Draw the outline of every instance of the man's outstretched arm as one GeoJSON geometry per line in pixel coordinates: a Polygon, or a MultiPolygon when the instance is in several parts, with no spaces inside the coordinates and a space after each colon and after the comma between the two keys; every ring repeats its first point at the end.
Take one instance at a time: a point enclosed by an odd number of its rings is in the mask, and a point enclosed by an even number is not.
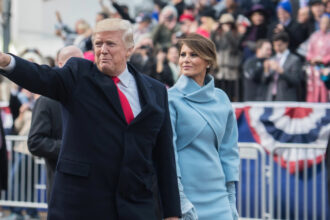
{"type": "Polygon", "coordinates": [[[68,65],[62,68],[52,68],[46,65],[39,65],[23,59],[17,56],[0,52],[0,73],[18,85],[34,93],[40,94],[53,99],[63,102],[68,99],[70,95],[75,87],[76,77],[79,71],[78,66],[79,66],[77,60],[72,59],[68,61],[68,65]]]}

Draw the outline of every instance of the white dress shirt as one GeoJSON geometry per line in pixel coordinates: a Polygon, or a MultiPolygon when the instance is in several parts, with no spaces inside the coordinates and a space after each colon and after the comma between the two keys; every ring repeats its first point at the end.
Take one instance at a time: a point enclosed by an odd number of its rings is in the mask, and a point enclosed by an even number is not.
{"type": "Polygon", "coordinates": [[[120,81],[117,83],[118,87],[124,94],[128,100],[129,103],[133,112],[135,118],[141,111],[141,107],[140,103],[138,90],[136,82],[133,75],[128,71],[127,66],[123,73],[121,73],[118,77],[120,81]]]}
{"type": "Polygon", "coordinates": [[[283,53],[277,53],[275,56],[278,61],[279,59],[279,64],[283,69],[284,64],[287,59],[288,55],[289,57],[290,52],[287,48],[283,53]]]}

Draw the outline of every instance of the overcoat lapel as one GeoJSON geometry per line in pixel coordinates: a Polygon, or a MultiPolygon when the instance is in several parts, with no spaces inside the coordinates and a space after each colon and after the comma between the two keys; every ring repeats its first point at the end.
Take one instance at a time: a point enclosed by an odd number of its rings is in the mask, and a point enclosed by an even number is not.
{"type": "MultiPolygon", "coordinates": [[[[131,125],[136,123],[140,121],[146,117],[154,110],[155,110],[154,106],[155,100],[154,93],[151,91],[152,85],[146,80],[128,63],[128,69],[130,73],[134,76],[138,89],[140,99],[141,107],[141,111],[134,119],[130,124],[131,125]]],[[[120,118],[126,123],[126,120],[122,109],[117,90],[116,86],[109,76],[106,75],[97,70],[97,74],[95,75],[96,81],[102,92],[107,98],[120,118]]]]}
{"type": "Polygon", "coordinates": [[[140,100],[141,107],[141,111],[134,119],[131,123],[131,125],[137,123],[146,117],[151,113],[154,108],[155,99],[154,94],[151,89],[152,85],[140,75],[142,74],[137,72],[137,71],[132,65],[128,64],[128,69],[130,73],[134,76],[138,89],[140,100]]]}
{"type": "MultiPolygon", "coordinates": [[[[219,143],[221,143],[222,136],[219,132],[226,122],[222,115],[222,106],[219,106],[216,100],[213,78],[207,74],[206,83],[203,87],[199,87],[193,80],[185,76],[181,76],[176,85],[176,88],[181,92],[182,92],[185,103],[200,116],[198,123],[199,125],[204,126],[204,123],[207,122],[214,132],[217,141],[216,146],[219,146],[219,143]]],[[[200,128],[190,132],[189,136],[194,136],[192,132],[201,132],[200,128]]],[[[190,140],[191,141],[194,139],[185,140],[188,145],[190,140]]],[[[194,118],[197,120],[197,117],[194,118]]],[[[193,123],[197,123],[196,121],[193,123]]]]}
{"type": "Polygon", "coordinates": [[[95,76],[95,79],[98,85],[102,92],[106,97],[113,107],[113,108],[120,118],[126,123],[126,121],[121,105],[119,98],[118,91],[117,93],[117,88],[112,79],[108,76],[102,73],[97,69],[95,76]]]}

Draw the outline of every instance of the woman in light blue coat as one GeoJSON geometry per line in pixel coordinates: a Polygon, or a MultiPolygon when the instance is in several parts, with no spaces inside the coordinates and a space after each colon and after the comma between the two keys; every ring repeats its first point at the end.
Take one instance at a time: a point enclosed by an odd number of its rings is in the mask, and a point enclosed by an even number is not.
{"type": "Polygon", "coordinates": [[[221,90],[214,87],[214,79],[208,73],[216,63],[216,51],[213,42],[197,34],[191,34],[180,40],[179,47],[180,54],[179,61],[181,76],[176,83],[169,91],[169,102],[174,139],[174,144],[176,156],[178,179],[179,184],[183,219],[218,220],[237,220],[238,216],[236,208],[235,185],[239,178],[239,158],[237,142],[238,138],[236,119],[230,102],[226,94],[221,90]]]}

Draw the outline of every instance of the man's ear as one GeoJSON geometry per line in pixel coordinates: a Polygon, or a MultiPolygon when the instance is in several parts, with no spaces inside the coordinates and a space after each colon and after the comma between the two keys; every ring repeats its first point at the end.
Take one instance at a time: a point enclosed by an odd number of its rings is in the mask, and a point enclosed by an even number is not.
{"type": "Polygon", "coordinates": [[[63,63],[60,61],[58,61],[58,67],[62,68],[63,67],[63,63]]]}
{"type": "Polygon", "coordinates": [[[127,51],[126,58],[127,56],[127,61],[133,53],[134,49],[134,47],[130,47],[127,51]]]}

